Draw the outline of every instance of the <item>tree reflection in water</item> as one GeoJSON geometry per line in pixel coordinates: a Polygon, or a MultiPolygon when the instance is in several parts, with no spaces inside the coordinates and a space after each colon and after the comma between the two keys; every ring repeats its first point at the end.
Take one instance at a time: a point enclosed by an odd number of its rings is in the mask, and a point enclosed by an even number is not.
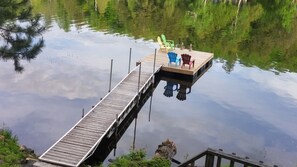
{"type": "Polygon", "coordinates": [[[5,61],[12,60],[14,64],[15,71],[22,72],[24,69],[20,62],[21,60],[25,60],[29,61],[35,58],[41,52],[44,45],[44,41],[41,35],[45,30],[45,27],[41,25],[40,20],[40,15],[32,16],[32,8],[29,4],[29,0],[0,0],[0,6],[1,10],[0,11],[0,59],[5,61]]]}

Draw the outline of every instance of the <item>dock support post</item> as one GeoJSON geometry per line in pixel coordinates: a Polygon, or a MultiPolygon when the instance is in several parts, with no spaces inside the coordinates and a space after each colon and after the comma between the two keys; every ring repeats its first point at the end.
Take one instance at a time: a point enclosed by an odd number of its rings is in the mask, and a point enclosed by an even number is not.
{"type": "Polygon", "coordinates": [[[217,163],[216,167],[221,167],[221,157],[218,156],[217,159],[217,163]]]}
{"type": "Polygon", "coordinates": [[[111,59],[111,63],[110,74],[109,87],[109,91],[108,92],[112,91],[111,90],[111,86],[112,74],[113,63],[113,59],[111,59]]]}
{"type": "Polygon", "coordinates": [[[205,163],[205,167],[213,167],[214,165],[214,155],[208,154],[206,156],[205,163]]]}
{"type": "Polygon", "coordinates": [[[136,134],[137,120],[137,116],[136,114],[135,120],[134,133],[133,140],[132,149],[134,152],[135,148],[136,134]]]}
{"type": "Polygon", "coordinates": [[[132,48],[130,48],[129,59],[128,73],[129,74],[130,73],[131,59],[132,48]]]}
{"type": "MultiPolygon", "coordinates": [[[[116,123],[115,136],[115,141],[116,141],[117,141],[118,135],[118,133],[119,121],[118,114],[116,114],[116,123]]],[[[116,142],[115,142],[114,151],[114,156],[116,156],[116,154],[117,142],[116,142]]]]}
{"type": "Polygon", "coordinates": [[[119,122],[118,114],[116,114],[116,123],[115,136],[117,137],[118,130],[119,122]]]}
{"type": "Polygon", "coordinates": [[[149,121],[150,123],[151,112],[152,106],[153,92],[152,93],[150,101],[149,115],[149,121]]]}

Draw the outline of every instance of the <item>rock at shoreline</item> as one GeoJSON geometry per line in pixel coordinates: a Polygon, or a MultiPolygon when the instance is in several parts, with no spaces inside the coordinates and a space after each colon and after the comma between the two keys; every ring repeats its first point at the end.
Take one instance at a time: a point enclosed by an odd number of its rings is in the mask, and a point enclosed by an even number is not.
{"type": "Polygon", "coordinates": [[[34,150],[27,147],[23,145],[18,146],[20,147],[20,151],[24,152],[26,154],[34,156],[33,155],[35,156],[34,150]]]}
{"type": "Polygon", "coordinates": [[[168,138],[166,141],[162,142],[162,144],[158,146],[157,150],[155,152],[155,156],[159,156],[164,158],[170,160],[176,155],[177,150],[176,146],[174,142],[169,140],[168,138]]]}

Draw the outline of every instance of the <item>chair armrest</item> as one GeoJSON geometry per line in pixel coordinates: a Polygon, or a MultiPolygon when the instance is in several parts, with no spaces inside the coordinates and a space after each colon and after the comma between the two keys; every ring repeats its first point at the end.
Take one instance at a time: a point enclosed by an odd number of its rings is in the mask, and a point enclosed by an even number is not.
{"type": "Polygon", "coordinates": [[[165,40],[168,42],[174,44],[174,41],[172,40],[165,40]]]}
{"type": "Polygon", "coordinates": [[[191,93],[191,87],[189,87],[189,91],[185,94],[187,94],[191,93]]]}

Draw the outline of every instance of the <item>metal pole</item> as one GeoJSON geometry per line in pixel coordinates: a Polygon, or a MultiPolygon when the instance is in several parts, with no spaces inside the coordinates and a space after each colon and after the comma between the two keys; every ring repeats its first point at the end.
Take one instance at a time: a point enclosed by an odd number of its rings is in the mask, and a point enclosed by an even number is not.
{"type": "Polygon", "coordinates": [[[139,71],[138,84],[138,94],[140,90],[140,82],[141,68],[141,64],[143,63],[139,62],[140,63],[139,66],[139,71]]]}
{"type": "Polygon", "coordinates": [[[135,118],[134,134],[132,147],[133,151],[135,150],[135,146],[136,134],[137,118],[137,115],[135,118]]]}
{"type": "Polygon", "coordinates": [[[117,139],[118,128],[119,124],[118,114],[116,114],[116,124],[115,135],[117,139]]]}
{"type": "Polygon", "coordinates": [[[131,59],[132,48],[130,48],[129,59],[128,73],[129,75],[130,71],[131,59]]]}
{"type": "Polygon", "coordinates": [[[112,73],[113,63],[113,59],[111,59],[111,63],[110,74],[109,89],[108,93],[109,92],[111,91],[111,87],[112,73]]]}
{"type": "Polygon", "coordinates": [[[84,109],[83,107],[82,114],[82,119],[84,116],[84,109]]]}
{"type": "Polygon", "coordinates": [[[153,93],[152,93],[150,101],[149,115],[149,123],[150,121],[151,113],[152,105],[153,93]]]}
{"type": "Polygon", "coordinates": [[[155,49],[154,60],[153,71],[153,75],[155,73],[155,69],[156,59],[156,55],[157,49],[155,49]]]}
{"type": "MultiPolygon", "coordinates": [[[[118,114],[116,114],[116,123],[115,136],[115,141],[117,141],[118,135],[118,129],[119,123],[118,114]]],[[[115,142],[114,151],[114,156],[116,156],[116,154],[117,142],[115,142]]]]}
{"type": "Polygon", "coordinates": [[[114,152],[114,156],[116,156],[116,148],[117,148],[115,144],[114,152]]]}

